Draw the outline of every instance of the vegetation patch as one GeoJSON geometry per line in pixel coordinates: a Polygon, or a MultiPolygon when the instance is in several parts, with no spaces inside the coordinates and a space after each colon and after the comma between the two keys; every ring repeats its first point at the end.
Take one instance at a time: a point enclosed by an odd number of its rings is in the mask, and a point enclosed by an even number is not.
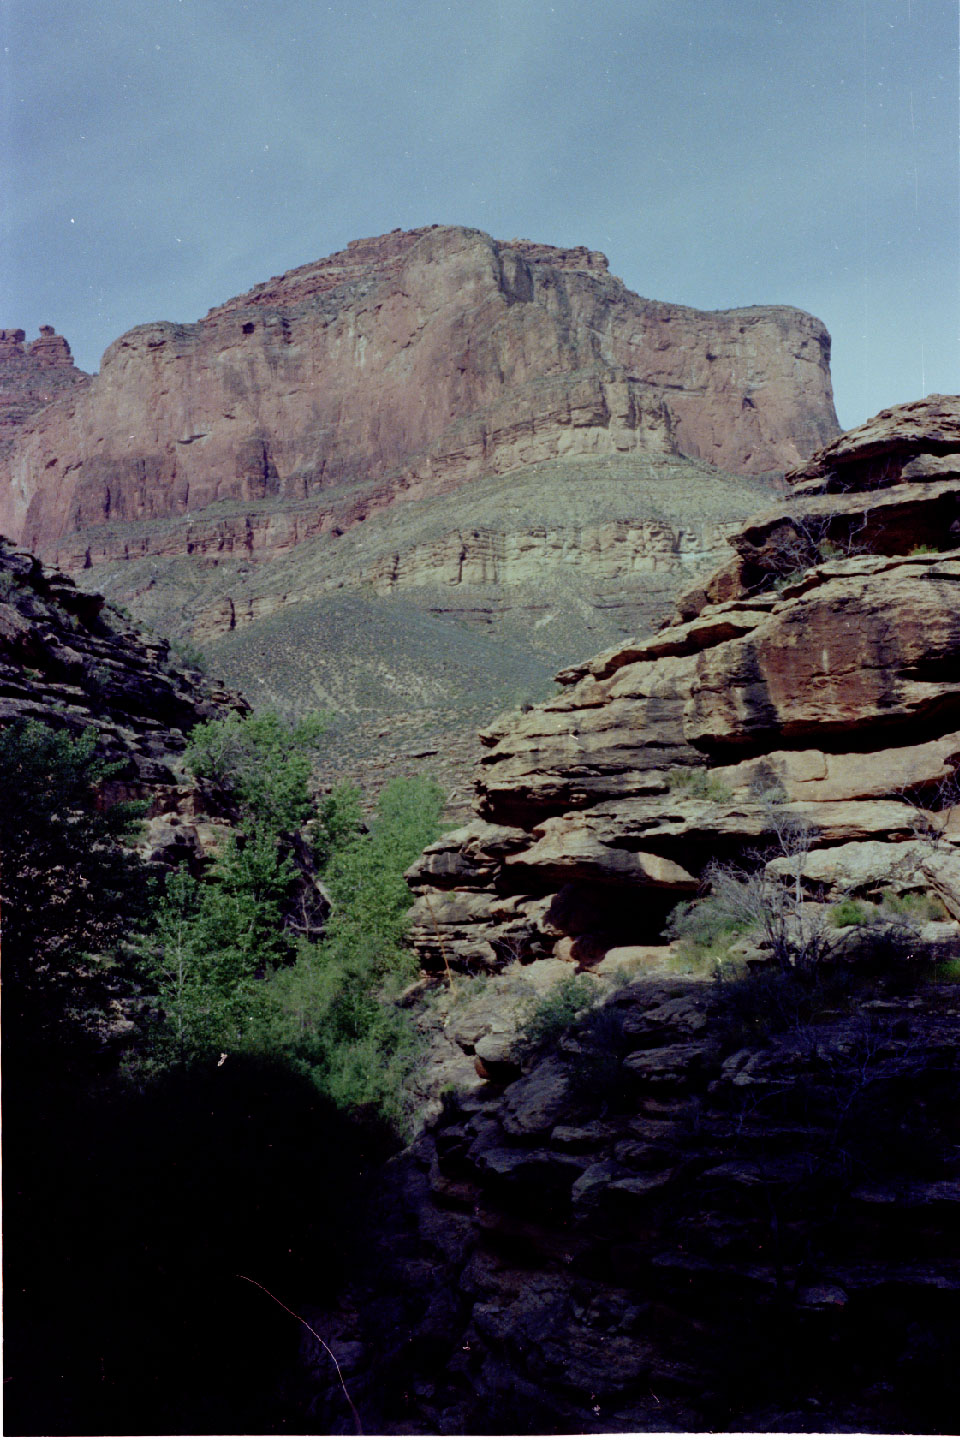
{"type": "Polygon", "coordinates": [[[520,1032],[530,1048],[555,1044],[560,1037],[596,999],[596,982],[587,974],[572,974],[562,978],[531,1004],[521,1019],[520,1032]]]}
{"type": "Polygon", "coordinates": [[[847,898],[831,907],[829,914],[830,921],[836,928],[848,928],[854,926],[863,926],[872,922],[877,917],[875,908],[855,899],[847,898]]]}
{"type": "Polygon", "coordinates": [[[903,918],[918,924],[943,921],[951,919],[947,909],[938,897],[927,892],[916,891],[900,894],[887,890],[883,892],[882,910],[886,915],[903,918]]]}
{"type": "Polygon", "coordinates": [[[733,799],[734,793],[730,786],[704,767],[692,769],[676,768],[670,770],[667,775],[667,782],[671,790],[678,790],[694,798],[701,799],[715,803],[726,803],[733,799]]]}

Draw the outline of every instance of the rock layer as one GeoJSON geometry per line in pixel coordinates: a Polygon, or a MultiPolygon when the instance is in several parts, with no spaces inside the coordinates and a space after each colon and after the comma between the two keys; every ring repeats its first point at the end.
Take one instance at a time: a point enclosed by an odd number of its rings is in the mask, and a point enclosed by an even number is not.
{"type": "MultiPolygon", "coordinates": [[[[221,532],[217,513],[199,518],[211,506],[264,500],[297,508],[296,540],[359,522],[373,509],[407,498],[439,493],[479,474],[502,473],[555,457],[625,452],[680,453],[747,474],[781,471],[837,432],[828,376],[829,339],[818,320],[783,306],[710,313],[639,299],[608,273],[605,258],[593,252],[494,240],[478,231],[433,226],[355,243],[339,255],[289,272],[210,312],[198,325],[155,324],[137,327],[108,348],[95,384],[38,417],[21,440],[0,505],[0,527],[72,568],[84,563],[90,526],[133,527],[140,552],[153,546],[152,523],[189,512],[211,544],[221,532]]],[[[267,527],[247,530],[248,550],[277,553],[267,527]]],[[[99,536],[99,559],[122,553],[125,538],[99,536]]]]}
{"type": "MultiPolygon", "coordinates": [[[[943,819],[960,797],[956,777],[960,756],[960,398],[933,397],[882,416],[847,435],[788,477],[795,489],[789,500],[732,535],[734,561],[681,599],[675,619],[648,639],[627,643],[560,674],[562,693],[516,720],[487,730],[477,786],[479,822],[427,851],[411,878],[419,895],[414,934],[425,964],[436,969],[442,952],[467,969],[495,968],[509,960],[558,953],[572,941],[591,953],[655,941],[671,904],[697,891],[707,864],[775,844],[785,824],[801,825],[810,837],[809,876],[842,895],[858,867],[840,863],[841,852],[862,844],[897,846],[899,888],[937,891],[954,915],[960,908],[951,862],[933,861],[936,845],[951,854],[956,829],[943,819]]],[[[854,889],[877,896],[881,883],[875,874],[854,889]]]]}
{"type": "Polygon", "coordinates": [[[39,338],[25,345],[25,332],[21,329],[0,329],[0,457],[8,453],[22,430],[37,412],[55,399],[73,392],[91,378],[75,367],[67,341],[47,325],[41,326],[39,338]]]}

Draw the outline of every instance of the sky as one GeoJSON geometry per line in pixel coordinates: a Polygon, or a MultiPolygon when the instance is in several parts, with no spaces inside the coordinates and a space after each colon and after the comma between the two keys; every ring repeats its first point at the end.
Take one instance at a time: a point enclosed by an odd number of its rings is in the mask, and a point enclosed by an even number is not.
{"type": "Polygon", "coordinates": [[[107,344],[132,326],[156,320],[190,321],[261,280],[344,247],[349,239],[435,223],[471,225],[496,236],[603,250],[613,272],[642,296],[710,309],[784,302],[816,313],[833,335],[833,376],[840,423],[849,428],[888,405],[960,388],[960,0],[330,0],[0,0],[0,325],[23,327],[31,339],[45,323],[67,336],[79,366],[94,371],[107,344]]]}

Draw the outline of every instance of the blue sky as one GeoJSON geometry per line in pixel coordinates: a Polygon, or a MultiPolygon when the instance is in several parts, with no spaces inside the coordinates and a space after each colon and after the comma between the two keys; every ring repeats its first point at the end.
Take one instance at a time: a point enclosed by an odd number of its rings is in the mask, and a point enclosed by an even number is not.
{"type": "Polygon", "coordinates": [[[237,0],[0,0],[0,323],[35,331],[48,322],[67,336],[82,367],[94,370],[106,345],[130,326],[156,319],[188,321],[260,280],[340,248],[351,238],[435,222],[473,225],[496,235],[603,249],[615,273],[641,295],[708,308],[786,302],[819,314],[833,334],[835,390],[841,423],[850,427],[885,406],[937,390],[960,391],[960,3],[955,0],[237,0]]]}

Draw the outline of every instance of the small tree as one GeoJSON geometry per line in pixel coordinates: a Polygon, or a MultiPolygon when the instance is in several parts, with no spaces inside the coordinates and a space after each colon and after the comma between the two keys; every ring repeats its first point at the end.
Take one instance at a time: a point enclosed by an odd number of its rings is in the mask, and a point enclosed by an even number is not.
{"type": "Polygon", "coordinates": [[[42,1036],[57,1040],[91,1027],[107,1007],[116,988],[117,973],[102,962],[144,912],[144,866],[128,847],[144,807],[137,804],[103,805],[97,787],[112,772],[96,754],[96,735],[92,727],[76,738],[37,722],[17,722],[0,732],[0,916],[2,923],[5,1040],[30,1047],[42,1036]]]}
{"type": "Polygon", "coordinates": [[[209,778],[234,794],[242,810],[278,833],[298,829],[312,814],[311,776],[319,744],[330,722],[323,715],[310,716],[292,726],[287,724],[273,711],[257,715],[203,723],[192,730],[186,757],[187,765],[198,778],[209,778]]]}

